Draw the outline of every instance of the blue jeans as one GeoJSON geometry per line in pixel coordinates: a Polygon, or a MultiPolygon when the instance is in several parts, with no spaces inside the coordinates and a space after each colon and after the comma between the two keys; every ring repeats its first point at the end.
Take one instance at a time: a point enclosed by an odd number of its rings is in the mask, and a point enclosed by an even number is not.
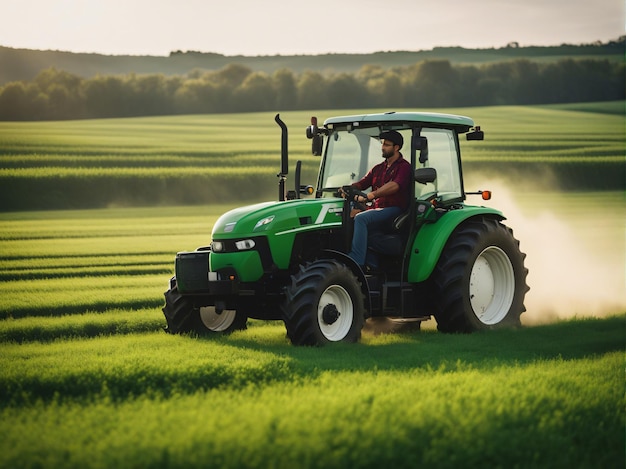
{"type": "Polygon", "coordinates": [[[383,231],[390,226],[394,218],[401,214],[404,211],[399,207],[387,207],[385,208],[371,209],[358,213],[354,219],[354,228],[352,240],[352,247],[349,255],[359,266],[364,266],[366,261],[368,234],[373,231],[383,231]]]}

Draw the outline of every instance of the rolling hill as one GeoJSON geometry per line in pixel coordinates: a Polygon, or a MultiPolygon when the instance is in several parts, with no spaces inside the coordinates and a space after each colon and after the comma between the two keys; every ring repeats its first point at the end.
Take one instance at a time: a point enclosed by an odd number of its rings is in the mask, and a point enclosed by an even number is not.
{"type": "Polygon", "coordinates": [[[437,47],[430,50],[384,51],[367,54],[284,55],[263,56],[226,56],[218,53],[190,51],[172,51],[169,56],[148,56],[108,55],[47,50],[18,49],[0,46],[0,85],[14,81],[31,80],[42,70],[53,67],[86,78],[98,75],[152,74],[181,75],[193,70],[216,70],[233,63],[245,65],[255,71],[273,72],[286,67],[296,73],[306,70],[339,73],[354,73],[364,65],[377,65],[387,68],[404,66],[425,60],[447,60],[454,64],[480,64],[522,59],[545,62],[554,61],[566,58],[624,60],[626,36],[607,43],[575,45],[517,47],[516,42],[501,48],[479,49],[468,49],[461,47],[437,47]]]}

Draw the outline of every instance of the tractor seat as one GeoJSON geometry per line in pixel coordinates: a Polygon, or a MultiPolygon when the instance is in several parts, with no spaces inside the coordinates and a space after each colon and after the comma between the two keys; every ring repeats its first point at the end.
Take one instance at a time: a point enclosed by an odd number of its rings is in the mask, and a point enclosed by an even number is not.
{"type": "Polygon", "coordinates": [[[392,228],[393,232],[397,232],[393,234],[399,234],[399,233],[403,228],[405,226],[406,222],[409,217],[410,213],[408,211],[396,217],[392,223],[392,228]]]}
{"type": "Polygon", "coordinates": [[[408,211],[397,216],[393,221],[388,230],[371,232],[368,237],[368,249],[375,253],[393,257],[398,257],[403,256],[406,239],[407,230],[405,228],[407,225],[407,220],[411,217],[408,211]]]}

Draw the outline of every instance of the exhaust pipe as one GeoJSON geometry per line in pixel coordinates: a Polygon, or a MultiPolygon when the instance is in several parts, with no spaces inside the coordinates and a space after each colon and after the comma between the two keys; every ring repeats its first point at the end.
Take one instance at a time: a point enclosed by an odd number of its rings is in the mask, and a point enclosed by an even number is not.
{"type": "Polygon", "coordinates": [[[281,120],[279,114],[276,114],[275,121],[281,128],[281,167],[280,172],[276,175],[279,179],[279,201],[284,201],[286,197],[285,194],[285,186],[286,176],[288,173],[288,132],[286,124],[281,120]]]}

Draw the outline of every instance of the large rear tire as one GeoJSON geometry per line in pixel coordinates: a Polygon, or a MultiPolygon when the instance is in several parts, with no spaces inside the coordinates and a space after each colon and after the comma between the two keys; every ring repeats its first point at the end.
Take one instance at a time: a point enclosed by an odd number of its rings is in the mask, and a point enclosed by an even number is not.
{"type": "Polygon", "coordinates": [[[529,288],[526,283],[528,270],[524,265],[525,254],[519,250],[519,241],[514,238],[512,230],[495,219],[479,217],[467,221],[458,227],[451,235],[443,251],[432,276],[434,291],[434,313],[439,331],[453,333],[474,331],[504,327],[517,327],[521,325],[520,316],[525,311],[524,302],[525,295],[529,288]]]}
{"type": "Polygon", "coordinates": [[[364,321],[364,298],[360,283],[352,271],[346,266],[335,260],[319,260],[300,267],[299,271],[293,275],[291,283],[286,290],[286,297],[282,305],[282,312],[288,336],[294,345],[322,345],[332,342],[356,342],[360,339],[364,321]]]}
{"type": "Polygon", "coordinates": [[[188,333],[193,332],[201,335],[211,333],[228,333],[238,330],[244,330],[247,326],[247,317],[234,310],[227,310],[217,313],[214,307],[196,307],[190,299],[180,294],[175,284],[174,284],[171,289],[165,292],[165,305],[162,309],[167,322],[166,332],[173,334],[188,333]]]}

